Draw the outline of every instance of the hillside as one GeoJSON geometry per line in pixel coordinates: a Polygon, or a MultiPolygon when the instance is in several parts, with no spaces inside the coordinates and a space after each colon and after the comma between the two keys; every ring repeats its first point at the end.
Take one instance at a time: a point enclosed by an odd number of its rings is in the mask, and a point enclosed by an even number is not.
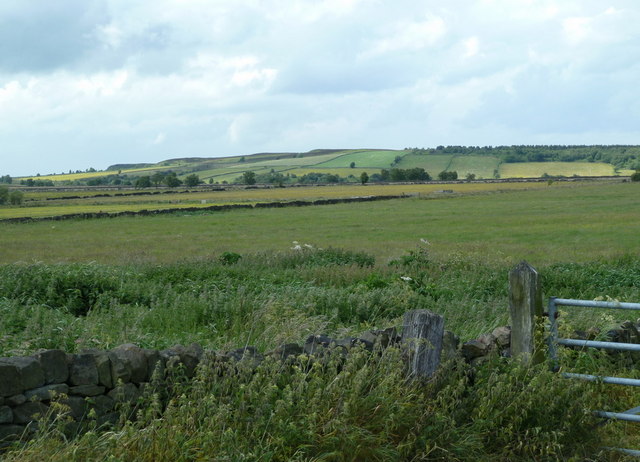
{"type": "Polygon", "coordinates": [[[64,185],[83,184],[90,185],[113,184],[134,185],[139,178],[149,176],[155,184],[171,174],[183,181],[189,175],[197,175],[200,181],[212,184],[243,182],[242,176],[245,171],[255,172],[256,182],[280,184],[341,181],[358,182],[363,171],[375,181],[382,169],[423,169],[435,178],[442,171],[456,171],[459,179],[473,176],[477,179],[504,178],[530,178],[552,176],[605,176],[628,175],[640,167],[640,146],[515,146],[485,147],[438,146],[437,148],[406,148],[402,150],[384,149],[317,149],[305,153],[283,152],[212,158],[187,157],[164,160],[155,164],[127,163],[112,165],[102,172],[90,168],[89,171],[18,178],[17,180],[28,185],[64,185]]]}

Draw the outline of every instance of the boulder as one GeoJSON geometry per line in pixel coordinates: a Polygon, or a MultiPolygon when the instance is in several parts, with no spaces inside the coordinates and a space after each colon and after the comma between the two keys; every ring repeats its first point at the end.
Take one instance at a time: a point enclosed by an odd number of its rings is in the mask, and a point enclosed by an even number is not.
{"type": "Polygon", "coordinates": [[[488,354],[490,350],[490,346],[485,343],[478,340],[471,340],[462,344],[462,353],[465,359],[469,362],[476,358],[484,356],[488,354]]]}
{"type": "Polygon", "coordinates": [[[70,355],[69,376],[69,383],[74,386],[81,385],[97,385],[99,380],[99,376],[94,357],[92,354],[76,354],[70,355]]]}
{"type": "Polygon", "coordinates": [[[25,391],[24,394],[26,400],[29,401],[37,400],[38,401],[43,401],[50,400],[55,397],[61,394],[68,394],[69,388],[67,384],[62,383],[60,384],[55,384],[47,385],[34,389],[25,391]]]}
{"type": "Polygon", "coordinates": [[[195,375],[195,371],[203,355],[203,350],[199,345],[194,343],[187,347],[180,345],[176,345],[168,349],[163,350],[159,352],[161,359],[165,361],[167,368],[174,368],[180,364],[184,365],[185,375],[190,378],[195,375]]]}
{"type": "Polygon", "coordinates": [[[0,397],[12,396],[23,392],[25,388],[22,383],[21,376],[18,368],[12,363],[4,361],[9,358],[0,358],[0,397]]]}
{"type": "Polygon", "coordinates": [[[12,357],[8,358],[2,358],[2,362],[13,364],[18,370],[23,390],[37,388],[45,384],[45,376],[44,371],[38,360],[33,357],[12,357]]]}
{"type": "Polygon", "coordinates": [[[68,415],[77,420],[81,419],[85,416],[87,409],[87,404],[84,398],[77,396],[70,396],[66,398],[59,401],[59,403],[63,405],[67,408],[64,414],[68,415]]]}
{"type": "Polygon", "coordinates": [[[143,349],[133,344],[123,344],[111,350],[112,357],[114,356],[124,362],[128,362],[131,372],[130,381],[138,384],[147,380],[149,373],[148,375],[147,357],[143,349]]]}
{"type": "Polygon", "coordinates": [[[69,394],[74,395],[86,397],[91,396],[95,396],[104,394],[105,390],[106,390],[104,386],[96,385],[80,385],[74,386],[69,388],[69,394]]]}
{"type": "Polygon", "coordinates": [[[250,363],[252,367],[255,367],[262,362],[263,356],[255,347],[251,346],[246,347],[237,349],[228,352],[226,356],[232,360],[237,362],[242,361],[246,361],[250,363]]]}
{"type": "Polygon", "coordinates": [[[495,338],[495,342],[500,349],[506,348],[510,346],[511,334],[511,330],[510,326],[502,326],[494,329],[491,334],[495,338]]]}
{"type": "Polygon", "coordinates": [[[267,353],[268,356],[272,356],[280,360],[285,360],[291,356],[297,356],[303,353],[303,348],[295,343],[287,343],[279,346],[270,352],[267,353]]]}
{"type": "Polygon", "coordinates": [[[98,417],[103,416],[107,414],[113,410],[115,406],[115,402],[113,398],[105,395],[99,395],[88,399],[89,405],[93,410],[94,408],[98,417]]]}
{"type": "Polygon", "coordinates": [[[66,353],[58,349],[52,349],[50,350],[43,350],[35,354],[34,357],[39,363],[44,372],[45,382],[47,384],[57,383],[57,384],[66,382],[68,378],[69,372],[66,353]]]}
{"type": "Polygon", "coordinates": [[[326,335],[311,335],[306,339],[303,349],[306,354],[311,355],[322,353],[325,349],[329,347],[334,340],[326,335]]]}
{"type": "Polygon", "coordinates": [[[0,424],[12,424],[13,422],[13,413],[10,407],[6,406],[0,406],[0,424]]]}
{"type": "Polygon", "coordinates": [[[459,346],[460,340],[458,336],[454,333],[450,331],[445,330],[443,334],[441,356],[441,361],[444,361],[456,358],[459,354],[459,346]]]}
{"type": "Polygon", "coordinates": [[[89,354],[93,356],[97,371],[98,371],[98,385],[110,388],[114,387],[112,376],[112,370],[110,358],[108,353],[104,351],[96,349],[87,349],[82,351],[83,354],[89,354]]]}
{"type": "Polygon", "coordinates": [[[24,394],[18,394],[13,396],[5,398],[5,404],[12,407],[17,406],[26,402],[26,398],[24,394]]]}
{"type": "Polygon", "coordinates": [[[115,401],[120,403],[124,402],[133,403],[139,398],[140,394],[138,388],[134,384],[129,382],[118,386],[112,390],[108,392],[107,396],[115,401]]]}
{"type": "Polygon", "coordinates": [[[0,448],[8,444],[12,441],[19,439],[25,430],[25,426],[20,425],[8,424],[0,424],[0,448]]]}
{"type": "Polygon", "coordinates": [[[165,363],[162,358],[158,350],[150,349],[143,349],[143,352],[146,358],[147,363],[148,379],[160,379],[164,378],[165,372],[165,363]]]}
{"type": "Polygon", "coordinates": [[[49,407],[40,402],[27,402],[13,408],[13,421],[17,424],[27,424],[35,420],[43,418],[46,414],[49,408],[49,407]]]}
{"type": "Polygon", "coordinates": [[[112,351],[108,353],[110,363],[112,386],[115,387],[120,383],[127,383],[130,381],[132,372],[131,364],[127,358],[117,354],[112,351]]]}

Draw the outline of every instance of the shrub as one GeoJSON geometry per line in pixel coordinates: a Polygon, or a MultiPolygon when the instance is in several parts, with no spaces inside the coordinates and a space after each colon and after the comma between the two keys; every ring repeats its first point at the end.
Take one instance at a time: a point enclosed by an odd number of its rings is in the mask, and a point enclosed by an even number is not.
{"type": "Polygon", "coordinates": [[[237,263],[242,257],[239,253],[231,252],[227,251],[227,252],[222,253],[220,257],[219,256],[219,261],[224,265],[229,265],[237,263]]]}

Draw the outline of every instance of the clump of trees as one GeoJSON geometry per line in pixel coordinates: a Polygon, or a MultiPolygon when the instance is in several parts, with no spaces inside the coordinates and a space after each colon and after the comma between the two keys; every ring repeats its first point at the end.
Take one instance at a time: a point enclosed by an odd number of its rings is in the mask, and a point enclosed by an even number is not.
{"type": "Polygon", "coordinates": [[[376,181],[389,181],[393,182],[412,181],[429,181],[432,179],[430,174],[420,167],[414,167],[416,168],[404,169],[396,168],[386,169],[382,169],[379,175],[375,174],[371,176],[371,180],[376,181]]]}
{"type": "Polygon", "coordinates": [[[443,171],[438,174],[438,179],[442,181],[453,181],[458,179],[458,175],[457,171],[443,171]]]}
{"type": "Polygon", "coordinates": [[[21,180],[20,184],[24,186],[31,187],[51,187],[55,186],[52,180],[44,179],[37,179],[29,178],[25,180],[21,180]]]}
{"type": "Polygon", "coordinates": [[[640,146],[626,145],[526,145],[496,146],[444,146],[440,145],[435,148],[405,148],[410,154],[419,155],[461,155],[490,156],[497,157],[504,163],[529,162],[545,162],[552,161],[573,162],[577,161],[590,162],[600,162],[609,163],[620,169],[640,169],[640,146]]]}
{"type": "Polygon", "coordinates": [[[8,204],[15,205],[21,205],[23,201],[24,195],[23,191],[16,190],[10,191],[8,187],[3,185],[4,186],[0,186],[0,205],[8,204]]]}

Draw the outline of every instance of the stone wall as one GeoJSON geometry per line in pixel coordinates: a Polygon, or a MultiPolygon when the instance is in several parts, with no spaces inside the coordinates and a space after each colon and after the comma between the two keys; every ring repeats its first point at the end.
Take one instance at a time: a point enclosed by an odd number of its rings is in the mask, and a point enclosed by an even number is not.
{"type": "MultiPolygon", "coordinates": [[[[31,356],[0,358],[0,446],[35,430],[39,419],[63,414],[76,423],[86,421],[89,415],[97,426],[118,422],[120,415],[119,406],[127,403],[132,405],[148,390],[152,390],[159,383],[166,385],[165,378],[177,370],[186,379],[193,377],[199,364],[248,360],[255,366],[268,356],[283,360],[304,354],[318,356],[328,349],[338,349],[346,356],[355,345],[370,351],[399,344],[404,340],[394,327],[366,332],[359,337],[336,339],[323,335],[311,335],[303,345],[292,343],[282,345],[269,352],[262,353],[250,346],[229,351],[205,350],[196,343],[186,347],[179,345],[163,350],[144,349],[132,344],[125,344],[108,351],[92,349],[71,355],[60,350],[43,350],[31,356]]],[[[467,342],[460,348],[458,337],[450,331],[444,331],[441,355],[445,359],[460,357],[473,364],[493,353],[508,355],[510,329],[503,326],[478,339],[467,342]]]]}

